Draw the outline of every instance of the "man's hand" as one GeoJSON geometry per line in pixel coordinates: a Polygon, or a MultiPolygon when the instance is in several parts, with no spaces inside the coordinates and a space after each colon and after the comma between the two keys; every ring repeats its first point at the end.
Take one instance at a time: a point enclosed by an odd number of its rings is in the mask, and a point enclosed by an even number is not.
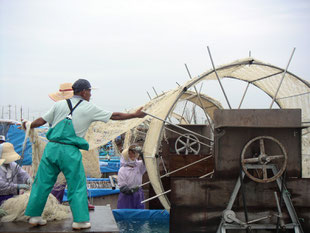
{"type": "Polygon", "coordinates": [[[27,127],[27,123],[30,121],[24,120],[23,119],[21,124],[17,124],[21,126],[18,127],[18,129],[25,130],[26,132],[27,127]]]}
{"type": "Polygon", "coordinates": [[[28,121],[24,120],[22,122],[22,129],[26,130],[27,126],[26,128],[26,125],[28,121]]]}
{"type": "Polygon", "coordinates": [[[143,107],[140,108],[134,113],[137,118],[142,118],[146,116],[146,114],[142,111],[143,107]]]}
{"type": "MultiPolygon", "coordinates": [[[[29,124],[30,126],[30,128],[36,128],[41,126],[45,124],[47,122],[41,117],[38,118],[29,124]]],[[[27,123],[30,121],[23,120],[22,123],[22,127],[18,127],[24,130],[28,129],[27,128],[27,123]]]]}

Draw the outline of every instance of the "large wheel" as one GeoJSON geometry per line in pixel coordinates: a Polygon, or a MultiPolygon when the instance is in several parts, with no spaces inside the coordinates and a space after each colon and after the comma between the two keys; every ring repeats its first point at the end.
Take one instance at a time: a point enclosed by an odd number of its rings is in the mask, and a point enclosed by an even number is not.
{"type": "Polygon", "coordinates": [[[197,155],[199,153],[200,149],[200,144],[198,139],[195,135],[191,134],[187,133],[189,134],[183,134],[183,135],[178,137],[175,143],[175,150],[177,154],[183,154],[187,155],[189,154],[193,154],[197,155]]]}
{"type": "Polygon", "coordinates": [[[282,175],[286,168],[287,162],[287,153],[283,145],[276,139],[270,136],[259,136],[249,141],[242,150],[241,159],[242,168],[245,173],[248,177],[254,181],[261,183],[268,183],[274,181],[282,175]],[[267,151],[266,144],[267,144],[273,148],[279,147],[276,150],[278,153],[274,155],[268,155],[266,151],[267,151]],[[277,175],[272,172],[268,172],[269,165],[276,165],[278,169],[277,175]],[[254,153],[253,148],[258,147],[258,152],[254,153]],[[249,149],[252,148],[252,151],[249,149]]]}

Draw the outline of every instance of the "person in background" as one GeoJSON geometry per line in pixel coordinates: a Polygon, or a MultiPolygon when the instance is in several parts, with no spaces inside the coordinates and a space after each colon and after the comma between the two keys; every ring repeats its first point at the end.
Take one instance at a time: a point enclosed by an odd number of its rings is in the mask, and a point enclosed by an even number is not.
{"type": "Polygon", "coordinates": [[[142,183],[142,175],[146,172],[146,168],[143,160],[143,156],[141,152],[141,148],[132,144],[128,149],[123,149],[121,161],[122,161],[122,165],[118,172],[118,184],[120,188],[120,192],[117,205],[117,209],[143,209],[145,208],[144,204],[140,204],[144,199],[143,189],[139,187],[142,183]],[[138,160],[139,155],[141,154],[142,160],[138,160]]]}
{"type": "MultiPolygon", "coordinates": [[[[0,219],[1,217],[6,215],[6,213],[1,207],[0,210],[0,219]]],[[[3,139],[2,141],[3,138],[1,138],[5,136],[1,135],[0,136],[0,144],[4,143],[3,142],[3,139]]],[[[0,166],[3,164],[5,160],[4,159],[0,159],[0,166]]],[[[0,200],[0,204],[1,206],[1,202],[0,200]]],[[[5,142],[5,137],[4,140],[5,142]]],[[[0,146],[1,148],[1,144],[0,146]]]]}
{"type": "MultiPolygon", "coordinates": [[[[1,207],[0,210],[0,219],[1,217],[6,215],[6,213],[1,207]]],[[[4,162],[5,160],[4,159],[0,159],[0,167],[4,162]]],[[[0,200],[0,204],[1,206],[1,202],[0,200]]],[[[2,136],[1,134],[0,137],[2,136]]],[[[2,142],[1,143],[2,145],[2,142]]]]}
{"type": "Polygon", "coordinates": [[[20,159],[21,157],[16,153],[12,144],[7,142],[5,142],[0,144],[0,159],[2,163],[0,167],[0,205],[4,201],[16,195],[20,194],[22,190],[29,190],[32,180],[28,173],[19,166],[15,161],[20,159]]]}
{"type": "MultiPolygon", "coordinates": [[[[111,112],[103,110],[90,102],[91,92],[91,86],[88,80],[82,79],[78,79],[72,86],[75,95],[69,99],[56,102],[54,106],[43,116],[31,122],[30,128],[35,128],[43,125],[48,122],[51,126],[46,136],[49,141],[46,146],[33,184],[25,215],[30,216],[29,223],[33,225],[45,225],[47,222],[41,216],[48,197],[56,181],[59,172],[63,172],[68,184],[68,199],[71,209],[73,217],[72,229],[81,229],[90,228],[87,194],[86,179],[80,149],[89,150],[89,144],[84,137],[91,123],[95,121],[99,121],[108,122],[110,119],[115,120],[124,120],[134,118],[143,118],[146,114],[142,112],[142,107],[133,113],[129,113],[111,112]]],[[[23,122],[24,129],[28,126],[27,122],[23,122]]]]}

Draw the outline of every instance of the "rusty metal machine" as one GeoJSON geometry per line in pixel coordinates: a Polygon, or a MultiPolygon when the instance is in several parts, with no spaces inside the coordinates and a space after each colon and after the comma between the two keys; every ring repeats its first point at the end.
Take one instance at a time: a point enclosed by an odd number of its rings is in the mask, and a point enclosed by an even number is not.
{"type": "MultiPolygon", "coordinates": [[[[163,151],[171,155],[170,168],[173,161],[181,160],[185,161],[186,155],[188,161],[197,160],[209,153],[213,154],[215,159],[202,169],[201,166],[191,167],[191,171],[185,171],[181,173],[175,173],[169,180],[171,190],[170,197],[171,206],[170,223],[170,232],[216,232],[220,233],[229,232],[310,232],[310,179],[302,179],[301,174],[301,109],[245,109],[243,110],[216,110],[214,114],[214,151],[201,151],[194,142],[189,144],[181,143],[185,147],[193,144],[194,149],[183,150],[182,158],[173,159],[177,156],[178,149],[178,139],[167,139],[174,141],[176,146],[173,151],[170,142],[170,152],[163,147],[163,151]],[[209,164],[213,166],[214,172],[212,177],[203,178],[201,171],[205,173],[210,172],[209,164]]],[[[200,131],[207,132],[203,125],[200,131]]]]}

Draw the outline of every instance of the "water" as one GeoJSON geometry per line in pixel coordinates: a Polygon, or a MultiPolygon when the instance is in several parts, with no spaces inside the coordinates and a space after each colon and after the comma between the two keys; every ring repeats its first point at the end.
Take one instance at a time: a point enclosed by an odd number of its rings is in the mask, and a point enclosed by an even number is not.
{"type": "Polygon", "coordinates": [[[117,224],[120,230],[120,233],[169,233],[169,219],[156,219],[136,220],[131,220],[127,219],[125,220],[119,220],[118,219],[117,224]]]}

